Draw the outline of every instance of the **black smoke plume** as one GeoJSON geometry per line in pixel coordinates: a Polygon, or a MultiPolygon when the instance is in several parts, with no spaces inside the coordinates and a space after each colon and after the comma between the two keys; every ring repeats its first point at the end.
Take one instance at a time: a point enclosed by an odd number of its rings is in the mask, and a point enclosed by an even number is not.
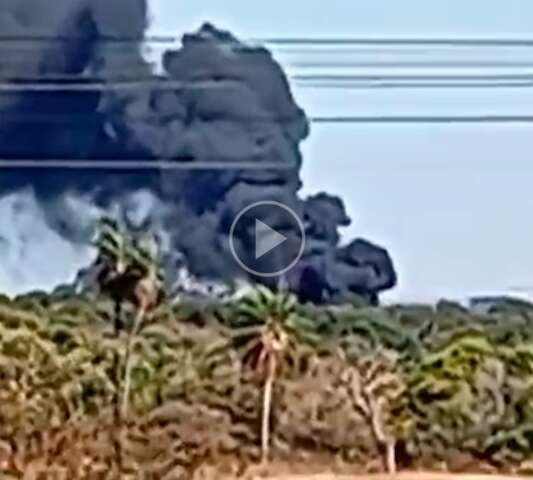
{"type": "MultiPolygon", "coordinates": [[[[227,32],[205,23],[196,33],[183,35],[181,48],[163,54],[164,75],[154,75],[139,52],[146,26],[147,8],[145,0],[4,0],[0,9],[0,81],[14,88],[0,92],[0,155],[3,160],[14,160],[14,168],[0,170],[0,198],[20,191],[31,192],[45,224],[71,245],[86,245],[96,216],[111,211],[120,215],[132,229],[158,231],[165,248],[169,272],[184,264],[189,272],[201,280],[229,282],[238,278],[249,279],[229,253],[228,236],[231,222],[243,207],[260,200],[275,200],[288,206],[300,215],[306,225],[307,245],[301,261],[284,279],[302,299],[317,302],[345,300],[350,294],[358,294],[376,304],[379,292],[393,287],[398,279],[387,251],[365,240],[357,238],[344,247],[339,245],[339,228],[351,223],[341,199],[323,192],[302,200],[298,195],[302,159],[298,144],[309,135],[309,124],[304,111],[295,103],[285,74],[266,48],[248,46],[227,32]],[[61,159],[90,160],[164,160],[198,165],[212,162],[218,169],[138,170],[29,169],[16,167],[16,160],[48,161],[61,159]],[[93,86],[98,82],[121,88],[74,90],[71,84],[93,86]],[[56,92],[46,89],[46,85],[62,85],[56,92]],[[244,164],[258,166],[265,168],[245,168],[244,164]]],[[[243,250],[251,244],[246,231],[236,241],[243,250]]],[[[285,228],[276,217],[265,219],[274,228],[285,228]]],[[[272,268],[283,266],[284,258],[278,256],[272,268]]],[[[31,242],[29,238],[12,237],[18,242],[31,242]]],[[[9,240],[4,239],[1,248],[9,248],[9,240]]],[[[10,232],[15,225],[3,225],[10,232]]]]}

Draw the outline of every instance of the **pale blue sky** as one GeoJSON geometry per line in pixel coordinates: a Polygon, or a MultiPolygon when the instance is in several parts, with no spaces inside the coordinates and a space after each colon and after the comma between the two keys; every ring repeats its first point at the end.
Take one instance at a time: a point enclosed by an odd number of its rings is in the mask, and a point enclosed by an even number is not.
{"type": "MultiPolygon", "coordinates": [[[[392,300],[431,300],[441,296],[456,297],[507,290],[512,287],[533,285],[533,164],[530,157],[533,149],[533,125],[333,125],[312,125],[310,138],[304,143],[303,194],[323,189],[342,196],[355,223],[344,232],[346,236],[361,235],[386,246],[396,261],[400,277],[400,285],[386,296],[392,300]]],[[[288,0],[253,2],[246,0],[151,0],[152,18],[151,34],[179,34],[196,29],[206,19],[242,38],[289,37],[428,36],[533,37],[533,1],[527,0],[288,0]]],[[[309,115],[449,114],[512,113],[533,114],[533,89],[496,90],[355,90],[313,90],[295,85],[292,92],[309,115]]],[[[293,62],[316,60],[317,56],[288,54],[275,49],[273,54],[293,74],[293,62]]],[[[533,48],[521,52],[489,50],[486,58],[497,60],[504,56],[533,60],[533,48]]],[[[474,50],[468,58],[480,58],[474,50]]]]}

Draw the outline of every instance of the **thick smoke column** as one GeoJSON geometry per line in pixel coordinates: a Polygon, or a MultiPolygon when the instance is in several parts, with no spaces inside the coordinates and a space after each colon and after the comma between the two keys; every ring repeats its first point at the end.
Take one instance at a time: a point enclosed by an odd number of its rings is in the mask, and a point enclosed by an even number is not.
{"type": "MultiPolygon", "coordinates": [[[[323,193],[304,199],[299,198],[301,158],[299,144],[310,133],[306,114],[295,104],[285,74],[266,49],[246,46],[229,33],[205,23],[196,33],[184,35],[181,49],[164,53],[165,78],[151,75],[138,50],[145,27],[146,9],[145,1],[56,1],[51,9],[47,0],[16,1],[0,7],[0,35],[6,35],[0,50],[0,77],[16,86],[40,78],[41,84],[63,82],[66,88],[60,92],[38,91],[4,94],[0,99],[0,154],[3,159],[117,159],[121,160],[156,159],[216,165],[218,169],[142,170],[0,170],[0,196],[12,202],[14,192],[26,191],[33,202],[34,229],[39,219],[79,257],[73,269],[88,258],[87,242],[95,219],[107,210],[120,214],[132,229],[157,231],[165,244],[169,272],[176,272],[180,263],[200,280],[229,282],[248,277],[230,255],[228,237],[232,221],[242,208],[260,200],[275,200],[292,208],[304,220],[308,242],[301,262],[287,274],[286,281],[304,299],[315,301],[341,301],[354,292],[376,302],[378,293],[395,285],[396,275],[388,252],[360,238],[341,248],[337,229],[350,223],[342,199],[323,193]],[[112,82],[149,78],[151,84],[104,92],[69,90],[68,83],[83,81],[89,84],[97,79],[112,82]],[[56,40],[20,41],[23,36],[40,35],[56,40]],[[230,161],[232,165],[226,169],[219,168],[230,161]],[[245,168],[251,164],[265,168],[245,168]]],[[[11,237],[0,242],[1,250],[27,249],[32,238],[17,238],[1,218],[11,237]]],[[[293,233],[280,217],[262,219],[289,236],[293,233]]],[[[242,231],[236,240],[241,252],[251,248],[250,231],[242,231]]],[[[277,257],[272,270],[283,266],[284,258],[277,257]]],[[[30,267],[19,254],[20,270],[30,267]]]]}

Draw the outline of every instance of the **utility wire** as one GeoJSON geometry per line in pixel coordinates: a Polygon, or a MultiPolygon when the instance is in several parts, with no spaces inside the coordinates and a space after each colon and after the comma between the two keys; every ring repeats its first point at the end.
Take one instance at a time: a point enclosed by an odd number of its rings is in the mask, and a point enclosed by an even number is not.
{"type": "MultiPolygon", "coordinates": [[[[242,79],[238,76],[217,80],[175,80],[168,76],[155,76],[151,74],[140,75],[138,71],[131,71],[137,74],[129,79],[122,70],[114,76],[75,74],[56,74],[5,76],[4,81],[0,86],[18,85],[22,86],[26,85],[40,87],[44,89],[60,87],[85,88],[96,88],[97,86],[130,85],[134,86],[146,84],[160,86],[182,87],[207,86],[220,85],[224,86],[237,83],[242,79]]],[[[533,70],[528,72],[512,73],[484,73],[468,74],[446,73],[441,74],[427,73],[406,74],[388,73],[315,73],[293,74],[287,75],[288,79],[301,82],[316,81],[352,81],[371,82],[384,80],[395,81],[448,81],[452,82],[463,81],[533,81],[533,70]]],[[[207,69],[204,73],[206,77],[212,76],[207,69]]],[[[195,73],[200,76],[201,71],[195,73]]]]}
{"type": "MultiPolygon", "coordinates": [[[[500,114],[420,115],[325,115],[305,116],[310,123],[320,124],[327,123],[369,123],[456,123],[530,123],[533,119],[533,114],[500,114]]],[[[57,124],[67,126],[84,126],[96,125],[115,120],[112,114],[108,115],[97,112],[91,112],[87,114],[73,113],[68,114],[7,111],[0,117],[0,125],[37,123],[48,124],[57,124]]],[[[300,116],[296,113],[284,116],[274,115],[238,115],[232,114],[213,117],[213,121],[222,121],[248,123],[270,123],[279,125],[301,120],[300,116]]],[[[152,121],[158,121],[157,115],[133,116],[119,117],[119,121],[132,121],[136,122],[145,121],[148,125],[152,121]]],[[[179,114],[170,118],[180,120],[179,114]]]]}
{"type": "Polygon", "coordinates": [[[519,74],[491,74],[475,75],[471,74],[467,75],[463,74],[378,74],[303,74],[291,75],[291,79],[302,82],[315,81],[338,81],[379,82],[383,81],[400,82],[432,81],[443,82],[453,82],[486,81],[500,82],[517,81],[529,82],[533,81],[533,73],[519,74]]]}
{"type": "MultiPolygon", "coordinates": [[[[396,46],[441,46],[464,47],[533,47],[533,38],[517,38],[462,37],[449,38],[397,37],[360,37],[356,38],[342,37],[272,37],[268,38],[253,38],[243,42],[242,46],[253,45],[275,45],[350,46],[358,45],[367,46],[377,45],[396,46]]],[[[137,36],[101,35],[97,37],[98,41],[114,43],[160,43],[164,44],[182,42],[183,36],[161,35],[137,36]]],[[[76,40],[87,40],[85,35],[39,35],[35,34],[15,35],[0,34],[0,42],[66,42],[76,40]]],[[[228,45],[241,46],[232,40],[225,42],[219,42],[228,45]]]]}
{"type": "Polygon", "coordinates": [[[362,90],[385,89],[512,89],[525,89],[533,87],[532,81],[511,81],[505,82],[501,81],[497,82],[492,81],[460,82],[441,82],[435,81],[427,82],[423,81],[409,82],[381,81],[370,82],[348,81],[339,80],[341,81],[311,81],[303,83],[294,82],[294,84],[301,88],[335,90],[362,90]]]}
{"type": "MultiPolygon", "coordinates": [[[[445,58],[441,59],[430,58],[425,60],[415,60],[407,59],[403,60],[393,59],[362,59],[360,55],[351,54],[345,59],[332,59],[328,58],[318,59],[293,60],[277,58],[277,61],[285,67],[320,70],[321,69],[366,68],[469,68],[486,68],[499,69],[514,68],[519,69],[533,67],[533,58],[515,59],[509,60],[496,57],[490,58],[479,57],[470,59],[466,58],[461,60],[445,58]]],[[[24,67],[28,65],[29,60],[20,55],[3,62],[10,67],[24,67]]],[[[121,74],[130,73],[137,75],[143,74],[148,75],[152,73],[139,66],[138,68],[122,71],[121,74]]],[[[80,77],[79,73],[61,74],[64,78],[80,77]]],[[[52,74],[43,74],[43,77],[50,76],[52,74]]],[[[40,76],[32,75],[36,78],[43,78],[40,76]]],[[[396,53],[390,55],[396,57],[396,53]]],[[[316,58],[321,56],[315,54],[316,58]]]]}
{"type": "Polygon", "coordinates": [[[339,90],[384,89],[517,89],[529,88],[533,86],[530,82],[491,82],[445,83],[433,82],[428,83],[422,82],[404,82],[400,83],[390,82],[359,83],[341,82],[321,82],[311,83],[312,82],[299,85],[301,88],[339,90]]]}
{"type": "MultiPolygon", "coordinates": [[[[151,159],[123,160],[109,159],[87,160],[59,159],[0,159],[0,170],[35,169],[43,169],[124,170],[201,170],[205,171],[220,170],[290,170],[296,168],[294,164],[278,162],[251,161],[249,156],[242,160],[220,161],[221,157],[213,156],[213,161],[200,161],[192,159],[179,159],[162,161],[151,159]]],[[[399,124],[473,124],[506,123],[533,124],[533,115],[468,115],[454,116],[448,115],[432,116],[415,115],[411,116],[320,116],[310,117],[309,121],[316,124],[399,124]]]]}
{"type": "MultiPolygon", "coordinates": [[[[318,45],[307,47],[281,46],[274,45],[269,47],[269,51],[276,57],[296,56],[300,57],[312,55],[321,57],[326,56],[337,56],[342,55],[346,56],[381,55],[388,55],[396,57],[429,57],[433,60],[435,56],[448,56],[452,55],[461,57],[475,55],[482,58],[491,58],[495,61],[500,60],[505,56],[526,56],[531,51],[527,50],[518,51],[508,47],[504,50],[493,51],[484,49],[460,49],[438,49],[430,47],[393,46],[389,47],[377,45],[373,47],[369,46],[345,46],[331,47],[318,45]]],[[[33,50],[27,46],[18,43],[2,44],[0,39],[0,51],[10,53],[12,57],[9,62],[19,59],[19,63],[23,63],[25,54],[33,50]]],[[[156,47],[147,45],[148,51],[160,50],[169,51],[179,50],[179,46],[174,47],[162,45],[156,47]]],[[[256,51],[252,49],[243,49],[233,46],[231,48],[238,51],[239,55],[257,55],[256,51]]],[[[113,53],[118,56],[123,55],[131,55],[132,50],[118,50],[113,53]]]]}
{"type": "Polygon", "coordinates": [[[338,60],[330,61],[295,61],[281,62],[285,67],[307,69],[321,69],[376,68],[388,69],[409,68],[425,68],[429,69],[450,68],[489,68],[493,69],[514,68],[533,68],[533,59],[530,61],[516,61],[494,60],[482,61],[484,60],[460,61],[416,61],[378,60],[374,61],[352,60],[348,60],[342,61],[338,60]]]}
{"type": "Polygon", "coordinates": [[[293,170],[298,166],[289,163],[275,162],[250,161],[248,156],[247,160],[219,161],[185,161],[181,160],[163,161],[152,159],[123,160],[107,159],[89,160],[79,159],[0,159],[0,169],[65,169],[130,170],[146,169],[153,170],[235,170],[293,170]]]}
{"type": "MultiPolygon", "coordinates": [[[[311,124],[509,124],[526,124],[533,123],[533,114],[490,114],[430,115],[319,115],[306,117],[311,124]]],[[[67,128],[71,126],[91,124],[98,125],[106,118],[96,119],[88,119],[78,118],[60,121],[53,119],[53,114],[46,119],[41,116],[41,123],[62,123],[67,128]]],[[[244,116],[240,118],[229,116],[220,120],[244,122],[259,121],[281,124],[285,121],[294,121],[299,119],[295,116],[284,119],[273,117],[256,118],[244,116]]],[[[3,120],[0,124],[19,123],[32,123],[37,121],[29,114],[26,120],[21,117],[14,122],[3,120]]],[[[131,120],[140,121],[146,120],[149,124],[150,118],[136,117],[131,120]]]]}
{"type": "Polygon", "coordinates": [[[500,58],[504,53],[512,52],[515,56],[519,51],[521,55],[529,54],[530,50],[517,50],[513,47],[503,47],[503,49],[493,50],[489,49],[477,49],[473,47],[469,49],[456,49],[452,47],[443,47],[437,48],[430,46],[425,47],[421,46],[400,45],[396,46],[392,45],[359,46],[353,45],[326,46],[318,45],[305,47],[286,45],[273,45],[268,48],[274,53],[286,55],[332,55],[342,54],[357,55],[373,55],[378,54],[397,55],[408,55],[431,56],[448,54],[459,55],[474,54],[484,56],[491,55],[500,58]]]}
{"type": "Polygon", "coordinates": [[[533,74],[518,74],[450,75],[419,74],[415,75],[407,74],[398,75],[392,74],[297,74],[290,77],[296,84],[310,88],[333,88],[356,89],[397,88],[515,88],[528,88],[533,87],[533,74]]]}
{"type": "MultiPolygon", "coordinates": [[[[400,75],[382,74],[371,75],[357,74],[349,75],[345,74],[319,75],[300,74],[288,77],[297,85],[318,88],[327,84],[338,85],[342,83],[351,88],[395,88],[402,87],[406,88],[429,87],[441,88],[454,87],[487,87],[504,88],[516,86],[523,87],[533,87],[533,74],[456,75],[400,75]]],[[[153,90],[176,90],[184,88],[192,89],[223,88],[234,85],[239,82],[233,80],[184,82],[173,80],[113,80],[109,82],[98,81],[70,82],[66,83],[58,82],[28,82],[0,82],[0,92],[7,93],[48,92],[91,92],[148,89],[153,90]]]]}
{"type": "Polygon", "coordinates": [[[533,47],[533,38],[422,38],[386,38],[382,37],[370,38],[342,38],[338,37],[322,38],[303,37],[283,38],[267,38],[251,40],[250,44],[261,44],[281,46],[290,45],[335,46],[415,46],[440,46],[463,47],[533,47]]]}
{"type": "Polygon", "coordinates": [[[133,44],[146,43],[165,44],[181,42],[181,38],[174,36],[144,36],[140,35],[134,36],[130,36],[98,35],[97,37],[91,38],[85,35],[66,35],[26,34],[0,34],[0,42],[39,43],[57,43],[77,41],[83,41],[92,40],[100,42],[105,42],[121,44],[133,44]]]}
{"type": "MultiPolygon", "coordinates": [[[[501,89],[518,88],[525,89],[533,87],[533,83],[529,81],[523,82],[477,82],[459,83],[437,82],[373,82],[369,83],[353,82],[309,82],[303,83],[295,82],[294,86],[311,89],[320,90],[342,89],[347,90],[398,89],[476,89],[484,88],[501,89]]],[[[160,85],[148,85],[96,86],[92,88],[77,88],[73,89],[63,85],[55,88],[42,88],[31,86],[27,88],[7,88],[0,84],[0,93],[54,92],[89,92],[120,91],[146,88],[163,91],[166,90],[175,90],[176,88],[169,85],[162,86],[160,85]]],[[[217,88],[215,85],[210,88],[217,88]]],[[[218,88],[222,88],[219,84],[218,88]]]]}
{"type": "MultiPolygon", "coordinates": [[[[391,51],[386,52],[378,51],[361,52],[357,51],[347,51],[342,48],[326,52],[321,50],[283,51],[276,54],[276,60],[285,67],[318,69],[325,68],[430,68],[529,68],[533,66],[533,56],[525,56],[521,55],[516,58],[502,58],[501,54],[488,56],[478,55],[459,58],[455,55],[452,59],[450,54],[442,56],[435,56],[435,52],[430,50],[419,52],[391,51]],[[431,58],[419,59],[398,59],[398,55],[411,54],[413,53],[424,53],[431,54],[431,58]],[[329,58],[334,53],[343,54],[347,58],[329,58]],[[286,57],[294,54],[298,55],[299,59],[295,60],[286,57]],[[307,55],[311,55],[316,58],[309,59],[307,55]],[[307,58],[302,59],[306,54],[307,58]],[[365,59],[364,56],[371,56],[365,59]]],[[[30,61],[26,54],[28,50],[2,49],[0,44],[0,51],[6,51],[12,54],[12,58],[4,59],[3,63],[11,67],[26,66],[30,61]]],[[[135,74],[142,74],[144,65],[140,65],[136,68],[129,70],[135,74]]],[[[70,74],[75,76],[80,74],[70,74]]]]}
{"type": "Polygon", "coordinates": [[[327,123],[325,124],[385,124],[389,123],[412,124],[479,124],[486,124],[495,123],[499,124],[506,123],[533,123],[533,115],[523,115],[519,114],[503,115],[498,115],[488,114],[486,115],[396,115],[382,116],[378,115],[372,116],[366,116],[362,115],[356,116],[319,116],[309,117],[310,122],[317,124],[327,123]]]}
{"type": "MultiPolygon", "coordinates": [[[[233,158],[225,160],[221,157],[214,155],[211,160],[205,161],[190,159],[178,159],[161,161],[153,159],[142,159],[128,160],[106,159],[89,160],[44,158],[40,159],[0,159],[0,170],[35,169],[46,169],[121,170],[201,170],[205,171],[222,170],[289,170],[297,168],[295,164],[280,162],[267,162],[259,160],[252,161],[253,156],[248,156],[241,160],[233,158]]],[[[393,123],[416,124],[446,124],[521,123],[533,123],[533,115],[494,115],[428,116],[417,115],[413,116],[316,116],[309,119],[312,123],[323,124],[380,124],[393,123]]]]}

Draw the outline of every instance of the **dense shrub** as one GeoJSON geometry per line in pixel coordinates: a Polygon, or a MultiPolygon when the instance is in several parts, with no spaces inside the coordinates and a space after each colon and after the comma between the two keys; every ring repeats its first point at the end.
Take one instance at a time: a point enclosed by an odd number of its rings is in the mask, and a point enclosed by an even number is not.
{"type": "MultiPolygon", "coordinates": [[[[145,478],[175,478],[203,464],[230,458],[243,465],[258,458],[260,442],[261,386],[245,364],[235,332],[247,310],[242,300],[228,303],[160,305],[150,313],[132,345],[131,415],[119,424],[113,416],[113,400],[123,381],[116,373],[115,352],[123,363],[126,343],[113,334],[111,303],[82,297],[51,297],[40,292],[11,300],[3,296],[0,302],[0,459],[6,478],[10,471],[14,478],[30,466],[48,465],[66,469],[70,478],[83,478],[90,470],[145,472],[145,478]],[[74,456],[87,460],[73,463],[74,456]]],[[[355,465],[362,470],[384,470],[395,459],[404,468],[422,464],[457,468],[457,458],[475,460],[476,467],[518,471],[533,453],[533,318],[526,312],[500,312],[478,317],[458,308],[421,309],[409,307],[367,308],[290,305],[290,317],[303,319],[298,328],[306,331],[294,337],[285,353],[273,393],[272,452],[274,458],[306,459],[313,453],[355,465]]],[[[248,311],[260,321],[261,309],[248,311]]]]}

